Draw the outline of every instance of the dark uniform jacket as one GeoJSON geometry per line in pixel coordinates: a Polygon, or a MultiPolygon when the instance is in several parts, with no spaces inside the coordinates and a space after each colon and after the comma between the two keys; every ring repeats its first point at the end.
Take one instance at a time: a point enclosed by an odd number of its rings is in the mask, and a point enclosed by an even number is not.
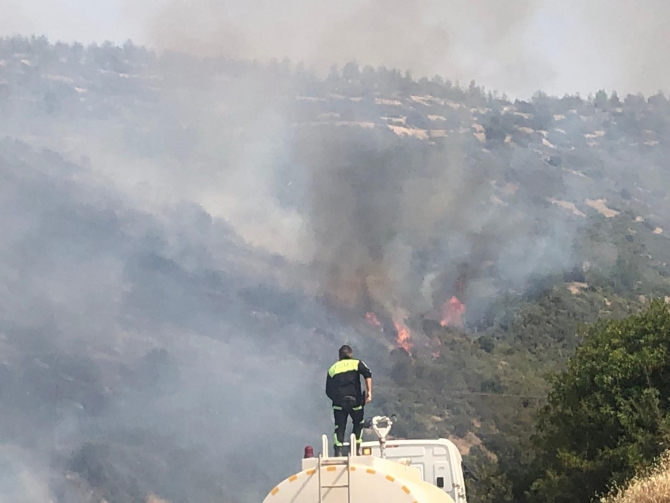
{"type": "Polygon", "coordinates": [[[328,372],[326,383],[326,394],[331,400],[334,406],[346,407],[364,405],[364,400],[361,386],[360,377],[371,378],[372,374],[368,366],[363,362],[359,360],[351,358],[346,358],[340,360],[331,366],[328,372]]]}

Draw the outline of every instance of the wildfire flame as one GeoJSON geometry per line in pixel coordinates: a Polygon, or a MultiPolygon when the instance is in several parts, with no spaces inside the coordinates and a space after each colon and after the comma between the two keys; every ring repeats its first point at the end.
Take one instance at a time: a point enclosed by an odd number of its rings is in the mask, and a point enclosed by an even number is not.
{"type": "Polygon", "coordinates": [[[376,315],[372,312],[368,312],[367,314],[366,312],[366,320],[373,326],[379,328],[382,326],[376,315]]]}
{"type": "Polygon", "coordinates": [[[450,300],[445,303],[443,307],[442,319],[440,325],[444,327],[451,326],[462,327],[463,325],[462,317],[466,309],[464,304],[454,295],[450,300]]]}
{"type": "Polygon", "coordinates": [[[412,347],[411,338],[411,334],[409,328],[405,325],[403,321],[396,318],[392,319],[397,332],[397,344],[410,354],[412,347]]]}
{"type": "MultiPolygon", "coordinates": [[[[404,321],[405,315],[396,312],[396,315],[391,317],[394,326],[397,333],[397,337],[396,339],[398,346],[403,348],[409,353],[412,348],[411,337],[411,333],[404,321]]],[[[384,326],[374,312],[367,312],[365,316],[368,323],[372,326],[379,329],[384,330],[384,326]]]]}

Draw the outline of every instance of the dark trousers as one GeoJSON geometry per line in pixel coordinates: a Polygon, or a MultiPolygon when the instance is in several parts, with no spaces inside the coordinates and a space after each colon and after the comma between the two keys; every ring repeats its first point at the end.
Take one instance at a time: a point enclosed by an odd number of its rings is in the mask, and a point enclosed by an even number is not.
{"type": "MultiPolygon", "coordinates": [[[[348,417],[351,417],[353,428],[353,434],[355,434],[357,446],[359,446],[362,441],[362,437],[364,422],[364,410],[363,406],[359,406],[350,408],[337,406],[333,405],[334,419],[335,426],[334,433],[334,445],[336,452],[339,452],[345,439],[345,432],[348,417]]],[[[350,446],[352,453],[353,451],[353,446],[350,446]]]]}

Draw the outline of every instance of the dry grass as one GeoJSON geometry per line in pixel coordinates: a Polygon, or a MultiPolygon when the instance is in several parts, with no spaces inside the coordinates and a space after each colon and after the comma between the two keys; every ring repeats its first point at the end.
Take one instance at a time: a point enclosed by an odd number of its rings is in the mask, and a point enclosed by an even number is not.
{"type": "Polygon", "coordinates": [[[670,503],[670,451],[667,451],[658,461],[646,475],[633,478],[626,487],[615,490],[611,495],[606,498],[601,499],[601,503],[670,503]]]}

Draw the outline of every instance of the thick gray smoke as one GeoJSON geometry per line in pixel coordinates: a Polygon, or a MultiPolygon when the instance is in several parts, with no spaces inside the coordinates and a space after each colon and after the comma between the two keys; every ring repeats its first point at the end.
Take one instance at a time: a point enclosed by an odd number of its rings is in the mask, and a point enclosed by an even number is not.
{"type": "Polygon", "coordinates": [[[540,58],[528,46],[523,38],[526,27],[534,13],[536,2],[532,0],[520,0],[504,3],[488,0],[473,3],[462,0],[437,1],[423,0],[416,2],[369,0],[332,3],[291,0],[281,4],[263,0],[255,3],[173,0],[151,20],[149,32],[152,36],[151,41],[160,47],[188,51],[200,55],[221,55],[232,57],[268,59],[289,57],[295,61],[303,61],[323,74],[335,63],[343,64],[352,60],[376,66],[383,65],[413,71],[417,75],[432,75],[439,73],[455,80],[468,81],[474,78],[487,81],[493,76],[498,89],[535,89],[547,80],[549,70],[540,58]]]}
{"type": "Polygon", "coordinates": [[[599,89],[616,90],[622,95],[640,92],[651,95],[660,89],[669,92],[670,81],[665,23],[670,7],[664,0],[614,1],[599,0],[554,2],[549,0],[517,0],[501,2],[494,0],[422,0],[410,3],[374,0],[333,2],[301,0],[244,2],[237,0],[158,0],[154,2],[134,2],[127,0],[103,0],[93,3],[77,0],[19,2],[15,0],[0,0],[0,34],[45,34],[53,40],[89,42],[110,39],[120,44],[129,38],[138,43],[190,52],[200,56],[222,55],[239,58],[290,58],[311,65],[320,71],[327,71],[332,63],[356,60],[362,64],[381,65],[413,71],[415,77],[438,74],[464,84],[474,79],[481,85],[525,99],[538,90],[559,94],[579,92],[586,95],[599,89]]]}
{"type": "Polygon", "coordinates": [[[197,1],[170,0],[150,13],[132,9],[133,16],[148,16],[149,43],[166,48],[190,51],[199,55],[220,55],[263,60],[288,57],[295,61],[302,61],[325,73],[331,64],[357,60],[362,64],[379,65],[413,71],[415,77],[439,74],[463,84],[473,79],[489,88],[504,91],[514,96],[527,97],[539,90],[560,94],[576,92],[588,93],[601,88],[616,90],[621,94],[642,92],[648,94],[670,89],[670,77],[668,73],[667,34],[664,23],[670,13],[668,3],[661,0],[627,1],[551,2],[547,0],[518,0],[510,1],[422,0],[410,3],[374,0],[333,2],[293,0],[279,4],[269,1],[246,2],[201,0],[197,1]]]}
{"type": "Polygon", "coordinates": [[[517,152],[509,158],[497,158],[477,152],[477,146],[448,140],[441,148],[421,148],[420,142],[401,145],[386,137],[355,131],[344,133],[329,130],[327,135],[316,133],[307,136],[299,147],[299,164],[307,167],[311,202],[307,219],[314,245],[312,269],[322,288],[322,294],[362,316],[367,310],[391,317],[424,316],[441,319],[443,305],[454,295],[467,304],[474,322],[486,308],[488,302],[502,291],[513,290],[524,291],[533,280],[546,275],[565,271],[577,264],[571,246],[579,230],[579,223],[556,207],[539,208],[535,203],[541,195],[572,199],[577,193],[570,193],[560,178],[548,174],[534,154],[517,152]],[[495,204],[496,192],[492,180],[508,177],[513,191],[520,188],[513,181],[521,172],[526,173],[514,205],[495,204]]]}
{"type": "Polygon", "coordinates": [[[319,307],[298,293],[282,289],[254,263],[270,263],[272,259],[248,248],[223,221],[214,219],[194,204],[166,206],[160,214],[140,211],[126,195],[95,179],[90,168],[71,164],[55,154],[33,152],[29,146],[5,140],[0,146],[2,246],[2,319],[2,420],[3,452],[1,494],[4,501],[48,501],[47,495],[63,502],[80,501],[90,486],[94,492],[89,501],[142,501],[150,491],[170,501],[257,501],[286,470],[286,456],[298,461],[303,443],[314,443],[328,427],[328,408],[322,396],[323,372],[340,342],[358,340],[327,317],[319,307]]]}
{"type": "MultiPolygon", "coordinates": [[[[31,68],[54,47],[19,42],[9,47],[28,63],[10,61],[3,74],[3,123],[0,127],[0,219],[3,230],[0,302],[2,433],[3,443],[0,494],[5,501],[100,501],[144,501],[149,493],[169,501],[259,501],[277,481],[298,466],[304,444],[319,444],[321,434],[331,430],[329,405],[323,394],[324,375],[340,344],[349,342],[375,366],[375,341],[365,341],[304,292],[307,274],[291,262],[296,210],[276,201],[278,163],[284,149],[282,100],[267,82],[242,78],[230,84],[203,81],[201,73],[189,74],[189,61],[170,60],[147,69],[143,78],[161,83],[162,90],[151,93],[144,83],[128,90],[122,77],[101,85],[100,66],[123,63],[113,57],[113,50],[88,53],[93,76],[84,76],[81,63],[44,65],[29,84],[13,87],[23,68],[31,68]],[[20,97],[39,96],[36,108],[20,97]],[[50,82],[67,82],[50,93],[50,82]],[[50,80],[42,75],[57,75],[61,80],[50,80]]],[[[76,48],[60,47],[64,58],[76,58],[76,48]]]]}

